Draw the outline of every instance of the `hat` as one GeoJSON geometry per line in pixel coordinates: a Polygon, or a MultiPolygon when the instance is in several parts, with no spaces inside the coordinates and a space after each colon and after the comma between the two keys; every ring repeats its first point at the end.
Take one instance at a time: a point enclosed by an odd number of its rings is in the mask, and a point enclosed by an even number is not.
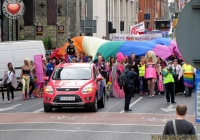
{"type": "Polygon", "coordinates": [[[124,56],[120,51],[118,54],[117,52],[116,58],[117,56],[117,61],[119,61],[124,60],[124,56]]]}

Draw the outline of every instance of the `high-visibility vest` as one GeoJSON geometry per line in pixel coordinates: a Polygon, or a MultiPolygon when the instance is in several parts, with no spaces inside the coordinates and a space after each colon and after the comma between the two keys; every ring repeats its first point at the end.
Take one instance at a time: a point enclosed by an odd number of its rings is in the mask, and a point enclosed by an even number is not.
{"type": "Polygon", "coordinates": [[[145,75],[145,64],[142,65],[141,63],[141,67],[138,67],[139,73],[140,78],[141,77],[145,75]]]}
{"type": "MultiPolygon", "coordinates": [[[[167,76],[163,77],[163,82],[164,84],[171,83],[171,82],[174,83],[174,79],[172,73],[168,73],[167,76]]],[[[167,69],[163,69],[166,71],[167,71],[167,69]]]]}
{"type": "Polygon", "coordinates": [[[183,67],[183,73],[195,73],[193,72],[194,70],[192,66],[188,64],[189,65],[184,64],[183,67]]]}

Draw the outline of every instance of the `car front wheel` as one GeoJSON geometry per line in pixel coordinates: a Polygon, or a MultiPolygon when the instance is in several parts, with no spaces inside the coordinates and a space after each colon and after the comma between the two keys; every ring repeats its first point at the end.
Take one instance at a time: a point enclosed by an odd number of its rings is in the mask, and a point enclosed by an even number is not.
{"type": "Polygon", "coordinates": [[[44,112],[52,112],[52,107],[49,107],[44,105],[44,112]]]}
{"type": "Polygon", "coordinates": [[[100,108],[104,108],[105,104],[105,92],[102,93],[102,97],[99,101],[98,106],[100,108]]]}
{"type": "Polygon", "coordinates": [[[98,103],[97,96],[95,96],[94,102],[92,107],[91,110],[93,112],[97,112],[98,108],[98,103]]]}

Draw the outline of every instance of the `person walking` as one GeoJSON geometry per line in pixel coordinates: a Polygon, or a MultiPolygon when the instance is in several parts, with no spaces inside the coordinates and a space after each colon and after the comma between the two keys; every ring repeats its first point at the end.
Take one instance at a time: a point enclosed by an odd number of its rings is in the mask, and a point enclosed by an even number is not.
{"type": "Polygon", "coordinates": [[[3,83],[1,84],[5,84],[4,85],[7,89],[7,95],[8,103],[10,103],[14,101],[14,89],[17,88],[18,84],[17,86],[17,80],[15,70],[14,71],[12,63],[8,63],[8,71],[7,69],[4,73],[3,83]],[[10,98],[10,92],[11,94],[11,101],[10,98]]]}
{"type": "Polygon", "coordinates": [[[95,65],[96,69],[99,70],[100,74],[102,75],[105,87],[106,87],[106,91],[104,92],[106,92],[106,96],[108,96],[107,87],[106,79],[108,75],[109,69],[107,65],[103,60],[102,56],[99,56],[98,59],[98,61],[95,65]]]}
{"type": "Polygon", "coordinates": [[[30,62],[28,58],[25,58],[24,60],[24,64],[21,68],[21,73],[20,78],[22,82],[23,85],[22,90],[22,96],[23,100],[28,99],[29,99],[28,90],[29,92],[30,79],[30,75],[31,71],[30,62]],[[24,91],[26,90],[27,92],[24,91]]]}
{"type": "Polygon", "coordinates": [[[125,98],[125,102],[124,111],[132,111],[129,107],[131,99],[133,93],[133,89],[132,91],[134,84],[134,80],[132,80],[138,76],[136,72],[132,71],[131,70],[132,66],[131,65],[128,65],[126,66],[127,70],[125,72],[128,82],[128,84],[124,86],[123,90],[124,88],[125,98]]]}
{"type": "Polygon", "coordinates": [[[109,76],[107,86],[109,94],[109,96],[113,97],[112,92],[112,87],[111,89],[112,81],[112,73],[113,67],[116,62],[116,59],[114,57],[110,57],[108,66],[109,68],[109,76]]]}
{"type": "Polygon", "coordinates": [[[175,91],[176,95],[180,95],[181,93],[181,89],[180,82],[183,72],[182,67],[178,64],[178,60],[176,59],[175,58],[172,66],[174,71],[175,88],[175,91]]]}
{"type": "Polygon", "coordinates": [[[143,56],[141,57],[141,61],[139,65],[138,66],[139,74],[139,78],[138,78],[139,80],[140,94],[141,97],[145,92],[146,88],[145,90],[146,84],[146,82],[144,77],[145,75],[145,60],[143,56]]]}
{"type": "Polygon", "coordinates": [[[176,118],[175,120],[171,120],[167,122],[164,128],[163,135],[177,135],[175,136],[180,135],[196,135],[195,129],[192,123],[189,122],[185,120],[185,117],[187,113],[187,107],[184,105],[178,105],[176,108],[176,118]]]}
{"type": "Polygon", "coordinates": [[[117,61],[118,62],[114,64],[112,70],[112,83],[111,88],[113,97],[120,98],[124,98],[125,94],[123,88],[122,88],[118,85],[117,78],[119,74],[119,72],[122,73],[124,73],[126,69],[126,67],[124,63],[124,55],[120,52],[116,54],[117,61]]]}
{"type": "Polygon", "coordinates": [[[172,67],[173,66],[168,66],[162,70],[163,78],[163,82],[165,86],[166,95],[166,99],[169,104],[170,101],[170,97],[171,99],[171,103],[176,103],[175,100],[174,84],[174,79],[173,77],[174,73],[172,67]]]}
{"type": "Polygon", "coordinates": [[[30,66],[31,70],[30,75],[30,85],[31,89],[29,91],[29,98],[32,98],[33,100],[34,96],[32,94],[33,90],[34,92],[35,86],[34,82],[35,72],[35,66],[33,61],[30,61],[30,66]]]}
{"type": "MultiPolygon", "coordinates": [[[[129,60],[128,59],[128,64],[132,65],[132,67],[137,74],[139,74],[138,66],[139,62],[138,58],[137,60],[135,55],[136,54],[132,53],[129,60]]],[[[133,89],[135,93],[136,92],[139,93],[139,81],[138,76],[134,81],[134,85],[133,89]]]]}
{"type": "Polygon", "coordinates": [[[159,72],[158,68],[156,64],[157,64],[157,59],[155,53],[152,51],[148,51],[146,54],[145,59],[147,63],[146,62],[145,69],[145,77],[148,82],[148,87],[150,95],[149,96],[150,98],[155,96],[154,93],[155,87],[155,83],[157,78],[157,74],[159,74],[159,72]]]}
{"type": "Polygon", "coordinates": [[[54,70],[54,68],[55,60],[53,59],[51,60],[50,61],[47,65],[46,68],[46,74],[49,78],[50,81],[50,78],[54,70]]]}
{"type": "Polygon", "coordinates": [[[196,69],[189,64],[187,64],[189,63],[185,61],[185,65],[184,63],[182,67],[183,71],[183,78],[185,89],[185,97],[191,96],[192,95],[192,91],[194,86],[194,75],[196,71],[196,69]]]}

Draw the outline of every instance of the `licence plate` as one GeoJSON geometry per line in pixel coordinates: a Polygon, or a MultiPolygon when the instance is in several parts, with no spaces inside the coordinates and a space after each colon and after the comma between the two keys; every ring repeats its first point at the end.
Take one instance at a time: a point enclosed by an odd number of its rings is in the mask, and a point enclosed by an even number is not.
{"type": "Polygon", "coordinates": [[[75,101],[75,97],[60,97],[60,101],[75,101]]]}

